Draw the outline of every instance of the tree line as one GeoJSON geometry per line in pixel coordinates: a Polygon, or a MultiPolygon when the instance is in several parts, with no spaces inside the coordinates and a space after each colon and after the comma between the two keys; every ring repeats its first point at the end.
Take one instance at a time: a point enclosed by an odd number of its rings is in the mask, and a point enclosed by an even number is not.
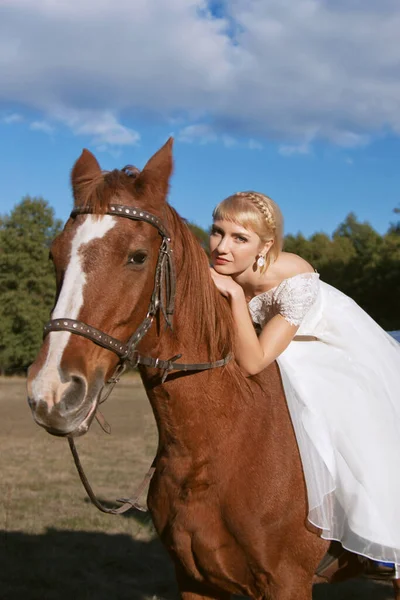
{"type": "MultiPolygon", "coordinates": [[[[9,214],[0,217],[0,374],[11,374],[25,371],[34,358],[41,343],[43,326],[48,319],[54,303],[55,292],[54,269],[49,257],[49,249],[52,239],[61,231],[62,223],[55,217],[53,208],[42,198],[32,198],[26,195],[9,214]]],[[[320,274],[322,279],[349,295],[373,317],[386,330],[400,329],[400,221],[393,223],[384,235],[377,233],[370,224],[359,222],[351,212],[330,236],[320,231],[307,238],[300,233],[285,236],[284,250],[298,254],[310,262],[320,274]]],[[[197,225],[188,223],[204,249],[208,252],[208,232],[197,225]]],[[[394,213],[400,214],[400,208],[395,208],[394,213]]]]}

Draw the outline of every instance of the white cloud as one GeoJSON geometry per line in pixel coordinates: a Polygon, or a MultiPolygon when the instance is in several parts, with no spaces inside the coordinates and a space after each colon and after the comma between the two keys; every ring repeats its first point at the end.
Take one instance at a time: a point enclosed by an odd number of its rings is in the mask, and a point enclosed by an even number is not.
{"type": "Polygon", "coordinates": [[[368,135],[362,135],[358,134],[348,131],[342,131],[340,132],[332,132],[331,138],[333,142],[340,146],[349,148],[353,148],[367,145],[370,141],[368,135]]]}
{"type": "MultiPolygon", "coordinates": [[[[96,146],[99,151],[110,151],[110,147],[118,147],[137,144],[140,140],[139,133],[119,123],[114,115],[108,111],[93,111],[85,110],[83,111],[73,110],[58,109],[50,111],[53,121],[68,127],[75,136],[90,136],[92,144],[96,146]]],[[[35,121],[30,124],[30,130],[41,131],[48,134],[54,133],[56,127],[46,121],[35,121]]],[[[119,152],[114,148],[113,155],[119,152]]]]}
{"type": "Polygon", "coordinates": [[[206,124],[196,124],[192,125],[189,125],[183,128],[178,134],[177,140],[186,143],[200,142],[198,143],[203,144],[212,143],[217,141],[217,136],[210,126],[206,124]]]}
{"type": "Polygon", "coordinates": [[[231,148],[238,145],[238,141],[232,136],[225,134],[218,135],[209,124],[195,124],[193,125],[189,125],[185,127],[178,132],[177,141],[185,143],[198,143],[202,145],[219,142],[227,148],[231,148]]]}
{"type": "Polygon", "coordinates": [[[238,144],[237,140],[233,137],[229,135],[222,135],[222,141],[223,145],[227,148],[231,148],[238,145],[238,144]]]}
{"type": "Polygon", "coordinates": [[[134,145],[138,143],[140,139],[139,133],[119,123],[114,114],[109,111],[69,110],[59,110],[54,113],[55,117],[69,127],[75,135],[83,135],[92,136],[92,143],[97,146],[101,147],[108,146],[119,146],[134,145]]]}
{"type": "Polygon", "coordinates": [[[2,0],[0,12],[0,101],[3,106],[23,106],[40,114],[39,121],[57,120],[57,113],[81,115],[77,120],[64,119],[64,123],[78,135],[92,135],[97,144],[124,145],[138,143],[138,133],[122,124],[142,119],[181,124],[181,136],[203,143],[211,143],[213,134],[227,146],[233,140],[254,138],[277,140],[287,154],[313,141],[324,140],[341,147],[354,147],[366,144],[376,135],[387,132],[400,136],[400,4],[391,0],[336,0],[235,0],[226,4],[227,18],[217,19],[208,11],[206,0],[50,0],[2,0]],[[184,128],[184,123],[208,122],[211,131],[203,133],[184,128]]]}
{"type": "Polygon", "coordinates": [[[29,128],[34,131],[39,131],[50,135],[50,134],[54,133],[55,129],[52,125],[45,121],[35,121],[30,124],[29,128]]]}
{"type": "Polygon", "coordinates": [[[23,119],[22,115],[21,115],[17,113],[12,113],[12,114],[4,116],[1,120],[1,122],[8,125],[21,122],[23,119]]]}
{"type": "Polygon", "coordinates": [[[248,148],[252,150],[261,150],[263,149],[263,145],[259,142],[257,140],[251,139],[250,139],[247,144],[248,148]]]}
{"type": "Polygon", "coordinates": [[[280,145],[278,150],[281,155],[289,157],[295,155],[305,155],[309,154],[311,150],[309,142],[305,142],[298,145],[280,145]]]}

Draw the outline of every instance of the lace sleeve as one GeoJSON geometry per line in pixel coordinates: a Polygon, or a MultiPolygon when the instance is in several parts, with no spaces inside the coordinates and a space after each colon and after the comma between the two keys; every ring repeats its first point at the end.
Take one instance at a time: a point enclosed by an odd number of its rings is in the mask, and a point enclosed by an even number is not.
{"type": "Polygon", "coordinates": [[[287,279],[282,282],[277,291],[276,297],[277,311],[280,314],[291,324],[296,326],[300,325],[309,310],[315,301],[317,297],[319,289],[319,277],[314,273],[304,273],[287,279]]]}

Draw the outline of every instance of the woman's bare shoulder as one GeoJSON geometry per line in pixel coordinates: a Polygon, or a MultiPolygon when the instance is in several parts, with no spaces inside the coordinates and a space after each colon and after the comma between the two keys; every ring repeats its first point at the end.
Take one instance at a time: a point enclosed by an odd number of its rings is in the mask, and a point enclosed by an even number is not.
{"type": "Polygon", "coordinates": [[[301,257],[295,254],[286,252],[281,252],[279,256],[274,265],[276,272],[277,276],[279,273],[279,278],[284,279],[292,277],[299,274],[306,273],[311,273],[315,272],[315,270],[310,263],[301,257]]]}

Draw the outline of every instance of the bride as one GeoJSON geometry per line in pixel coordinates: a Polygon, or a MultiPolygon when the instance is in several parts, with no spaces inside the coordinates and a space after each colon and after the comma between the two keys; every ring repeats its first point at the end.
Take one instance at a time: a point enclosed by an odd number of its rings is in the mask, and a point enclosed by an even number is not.
{"type": "Polygon", "coordinates": [[[340,541],[343,547],[367,558],[400,565],[400,477],[400,345],[347,296],[321,280],[310,264],[297,255],[282,251],[283,225],[279,208],[268,196],[254,192],[240,192],[222,201],[214,210],[210,242],[213,280],[221,293],[228,298],[236,327],[236,361],[249,376],[257,374],[275,359],[278,363],[302,461],[308,494],[309,521],[320,529],[323,538],[340,541]]]}

